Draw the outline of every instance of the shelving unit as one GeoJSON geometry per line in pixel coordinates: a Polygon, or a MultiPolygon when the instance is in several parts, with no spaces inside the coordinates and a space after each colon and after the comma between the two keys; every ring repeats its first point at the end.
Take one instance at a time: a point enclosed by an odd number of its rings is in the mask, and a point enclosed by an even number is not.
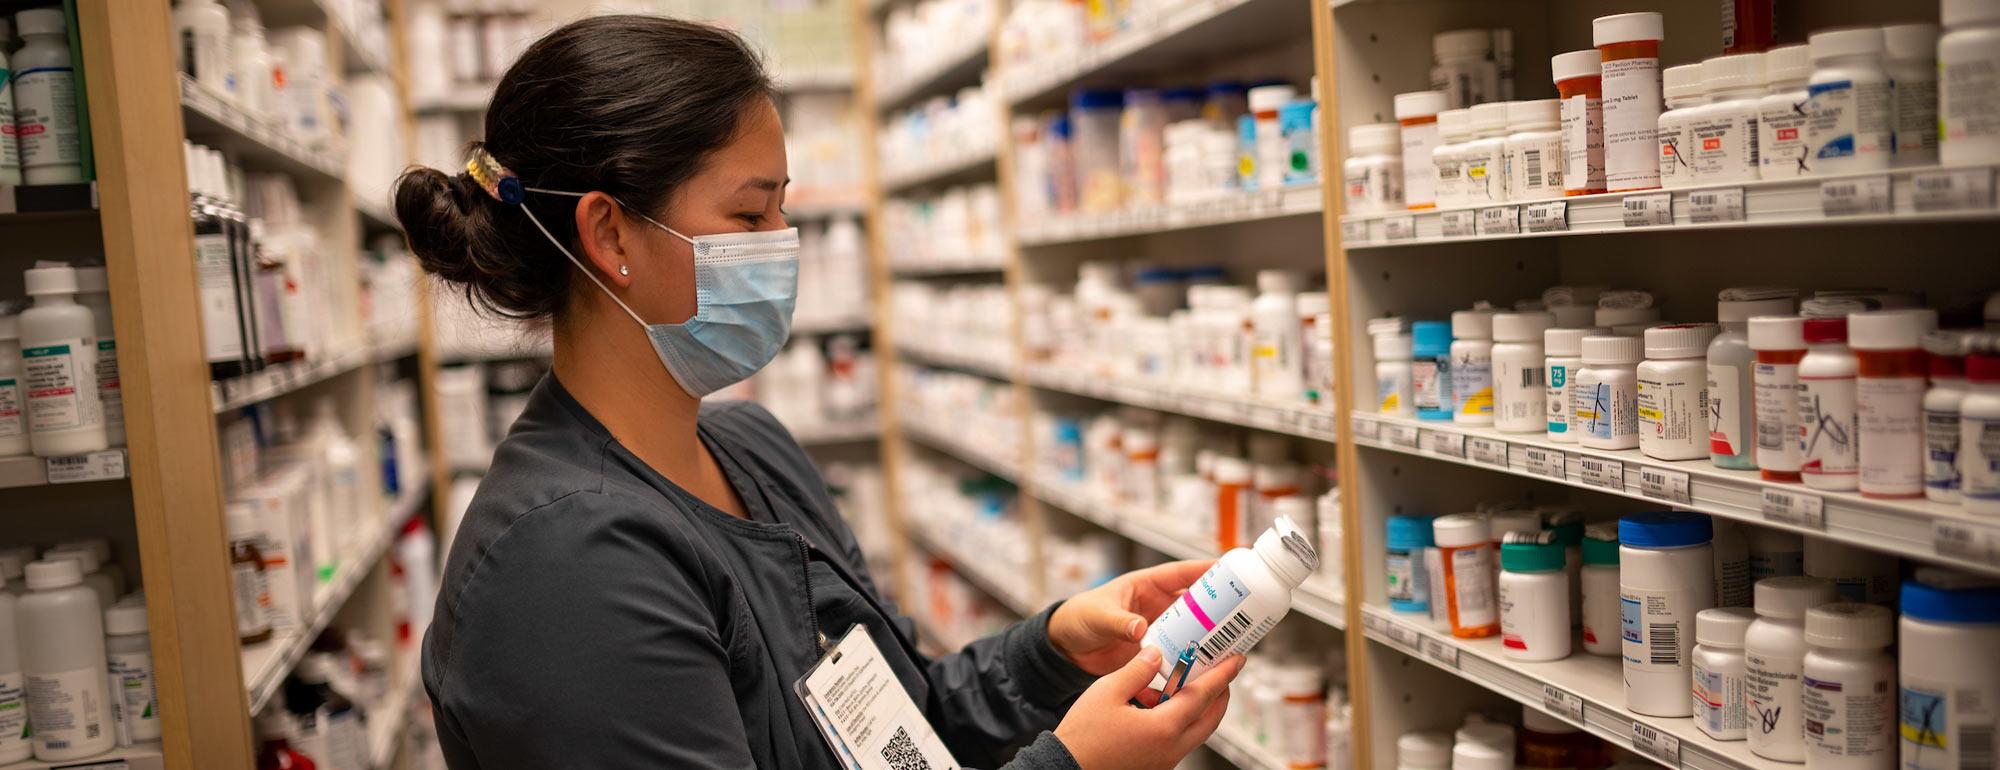
{"type": "Polygon", "coordinates": [[[1181,230],[1250,223],[1262,220],[1318,215],[1323,209],[1323,194],[1318,185],[1293,185],[1276,190],[1216,195],[1199,202],[1134,208],[1103,214],[1063,215],[1032,223],[1024,223],[1017,231],[1022,247],[1046,246],[1165,233],[1181,230]]]}

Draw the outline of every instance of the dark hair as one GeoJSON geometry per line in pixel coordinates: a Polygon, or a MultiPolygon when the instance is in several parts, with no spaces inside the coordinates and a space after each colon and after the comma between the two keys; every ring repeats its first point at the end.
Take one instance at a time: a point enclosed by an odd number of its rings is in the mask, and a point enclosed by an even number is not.
{"type": "MultiPolygon", "coordinates": [[[[771,80],[757,54],[737,35],[709,25],[654,16],[609,15],[569,23],[537,41],[510,68],[498,84],[486,114],[484,149],[528,186],[575,192],[601,191],[647,214],[658,212],[674,189],[701,170],[709,155],[732,139],[747,107],[772,94],[771,80]]],[[[395,207],[412,249],[427,272],[462,285],[475,306],[517,319],[541,319],[563,312],[573,267],[522,212],[491,197],[461,169],[454,176],[425,166],[407,170],[396,184],[395,207]]],[[[552,235],[567,245],[576,243],[575,198],[529,192],[525,203],[552,235]]]]}

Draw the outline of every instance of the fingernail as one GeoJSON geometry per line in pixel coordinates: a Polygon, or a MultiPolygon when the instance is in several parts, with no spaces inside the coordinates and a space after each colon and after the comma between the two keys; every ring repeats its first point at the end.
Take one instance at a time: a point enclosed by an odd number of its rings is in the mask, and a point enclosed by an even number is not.
{"type": "Polygon", "coordinates": [[[1129,639],[1136,640],[1140,639],[1144,631],[1144,622],[1137,618],[1134,618],[1129,622],[1126,634],[1129,639]]]}
{"type": "Polygon", "coordinates": [[[1162,654],[1157,647],[1143,647],[1138,656],[1144,661],[1150,663],[1157,663],[1162,654]]]}

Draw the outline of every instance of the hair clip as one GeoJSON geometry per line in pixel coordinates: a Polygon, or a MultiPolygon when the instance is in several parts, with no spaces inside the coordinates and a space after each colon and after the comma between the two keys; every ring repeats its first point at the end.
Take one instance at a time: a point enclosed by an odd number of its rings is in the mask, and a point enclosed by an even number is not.
{"type": "Polygon", "coordinates": [[[466,165],[466,173],[496,200],[507,204],[518,205],[524,201],[526,189],[513,173],[500,164],[488,151],[481,147],[472,150],[466,165]]]}

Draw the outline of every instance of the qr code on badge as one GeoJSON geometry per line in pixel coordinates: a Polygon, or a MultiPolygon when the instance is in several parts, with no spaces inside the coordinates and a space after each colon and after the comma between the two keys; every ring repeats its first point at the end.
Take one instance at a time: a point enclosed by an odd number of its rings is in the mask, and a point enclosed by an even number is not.
{"type": "Polygon", "coordinates": [[[932,766],[920,752],[906,729],[899,726],[889,741],[880,751],[892,770],[931,770],[932,766]]]}

